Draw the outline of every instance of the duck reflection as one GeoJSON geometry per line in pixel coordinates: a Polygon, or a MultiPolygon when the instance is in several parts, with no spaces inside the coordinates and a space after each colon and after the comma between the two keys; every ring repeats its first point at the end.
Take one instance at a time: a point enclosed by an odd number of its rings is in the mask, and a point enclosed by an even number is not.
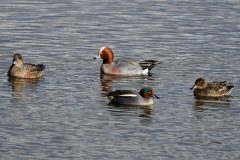
{"type": "Polygon", "coordinates": [[[197,111],[202,111],[210,107],[228,107],[230,105],[231,99],[230,101],[229,97],[202,97],[200,98],[195,98],[194,106],[197,111]]]}
{"type": "Polygon", "coordinates": [[[131,115],[138,116],[141,124],[150,124],[152,121],[152,117],[153,107],[152,105],[146,106],[135,106],[119,105],[112,105],[110,102],[109,105],[109,111],[116,116],[121,116],[124,112],[124,116],[128,115],[127,114],[131,115]]]}
{"type": "Polygon", "coordinates": [[[12,94],[13,98],[21,98],[23,96],[23,92],[25,88],[32,85],[36,85],[40,79],[31,79],[15,78],[10,78],[8,79],[10,83],[10,84],[12,87],[12,94]]]}
{"type": "Polygon", "coordinates": [[[139,113],[139,116],[145,118],[150,118],[152,114],[153,110],[153,106],[147,106],[143,107],[141,107],[139,108],[143,111],[140,115],[139,113]]]}
{"type": "Polygon", "coordinates": [[[103,97],[107,96],[108,93],[112,91],[113,80],[119,80],[122,78],[119,76],[111,75],[101,74],[100,79],[101,79],[100,83],[101,81],[101,94],[103,97]]]}
{"type": "Polygon", "coordinates": [[[101,81],[100,79],[101,90],[101,94],[103,97],[107,96],[108,93],[112,91],[113,81],[127,80],[131,80],[144,79],[150,79],[151,77],[150,75],[146,76],[130,76],[132,77],[123,76],[113,75],[101,74],[100,77],[101,81]]]}

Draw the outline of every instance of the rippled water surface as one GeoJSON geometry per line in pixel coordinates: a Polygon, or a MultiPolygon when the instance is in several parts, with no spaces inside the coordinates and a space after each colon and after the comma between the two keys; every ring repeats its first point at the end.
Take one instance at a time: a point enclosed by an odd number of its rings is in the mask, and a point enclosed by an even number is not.
{"type": "Polygon", "coordinates": [[[131,1],[119,1],[59,0],[32,1],[28,0],[2,0],[0,6],[0,92],[0,158],[5,160],[10,159],[107,159],[132,159],[141,160],[204,159],[240,159],[240,102],[239,98],[240,72],[240,0],[198,0],[194,1],[180,0],[173,0],[149,1],[145,0],[131,1]],[[93,60],[102,46],[110,46],[115,53],[115,58],[131,57],[137,59],[156,59],[164,62],[152,69],[152,75],[147,77],[118,78],[106,77],[100,78],[99,69],[102,61],[93,60]],[[108,91],[118,89],[127,89],[138,90],[145,85],[152,86],[161,99],[154,99],[154,106],[147,108],[116,107],[108,105],[108,100],[105,95],[108,91]],[[204,77],[209,80],[226,80],[233,83],[235,87],[230,97],[220,100],[196,100],[189,89],[198,77],[204,77]],[[6,74],[12,62],[12,56],[15,51],[21,52],[26,62],[46,64],[44,79],[38,81],[22,80],[9,82],[6,74]]]}

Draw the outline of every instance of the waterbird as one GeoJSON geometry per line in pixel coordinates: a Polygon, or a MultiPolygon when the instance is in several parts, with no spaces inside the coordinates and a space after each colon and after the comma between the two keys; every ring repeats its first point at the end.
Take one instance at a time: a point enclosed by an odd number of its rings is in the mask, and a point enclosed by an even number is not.
{"type": "Polygon", "coordinates": [[[110,104],[121,105],[142,106],[146,106],[153,105],[153,101],[152,97],[154,98],[158,98],[159,100],[159,96],[156,95],[151,87],[143,87],[139,92],[130,90],[117,90],[110,92],[109,92],[107,96],[110,101],[110,104]]]}
{"type": "Polygon", "coordinates": [[[44,68],[45,70],[45,65],[41,64],[36,64],[24,63],[22,55],[19,53],[15,53],[13,57],[13,62],[9,69],[7,74],[9,77],[22,78],[38,78],[42,77],[43,73],[44,68]]]}
{"type": "Polygon", "coordinates": [[[234,87],[234,85],[225,81],[218,81],[208,82],[203,78],[197,78],[194,84],[190,89],[193,90],[194,96],[199,97],[221,97],[230,95],[231,92],[234,87]]]}
{"type": "Polygon", "coordinates": [[[94,58],[94,59],[98,59],[99,58],[103,59],[103,62],[100,69],[101,73],[112,75],[128,76],[143,75],[147,75],[149,74],[151,69],[157,65],[161,63],[161,62],[154,60],[149,60],[135,61],[128,59],[124,59],[114,60],[114,54],[111,48],[107,47],[102,47],[99,51],[99,56],[94,58]]]}

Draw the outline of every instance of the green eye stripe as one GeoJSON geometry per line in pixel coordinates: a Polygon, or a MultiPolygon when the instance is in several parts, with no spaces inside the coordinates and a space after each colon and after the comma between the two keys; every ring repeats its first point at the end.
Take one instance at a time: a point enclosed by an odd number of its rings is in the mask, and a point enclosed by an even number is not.
{"type": "Polygon", "coordinates": [[[151,92],[151,88],[148,87],[144,87],[143,89],[143,93],[146,93],[151,92]]]}

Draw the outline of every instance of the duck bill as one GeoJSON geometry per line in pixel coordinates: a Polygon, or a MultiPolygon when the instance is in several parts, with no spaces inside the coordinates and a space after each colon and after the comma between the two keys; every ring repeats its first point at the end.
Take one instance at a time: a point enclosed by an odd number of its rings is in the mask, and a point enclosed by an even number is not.
{"type": "Polygon", "coordinates": [[[153,97],[154,98],[160,99],[160,97],[158,95],[154,94],[153,97]]]}
{"type": "Polygon", "coordinates": [[[96,60],[101,58],[97,56],[92,59],[96,60]]]}
{"type": "Polygon", "coordinates": [[[194,85],[189,89],[192,90],[196,88],[198,86],[194,85]]]}

